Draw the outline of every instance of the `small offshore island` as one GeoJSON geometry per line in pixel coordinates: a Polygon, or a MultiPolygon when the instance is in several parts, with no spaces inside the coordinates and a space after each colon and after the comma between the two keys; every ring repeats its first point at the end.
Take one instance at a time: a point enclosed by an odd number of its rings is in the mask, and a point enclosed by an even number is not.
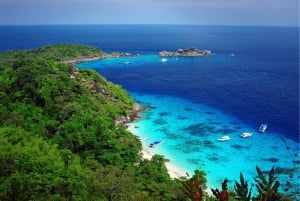
{"type": "Polygon", "coordinates": [[[179,48],[181,49],[177,49],[177,51],[173,52],[166,51],[162,51],[158,54],[162,57],[195,57],[208,56],[212,55],[212,51],[208,50],[200,50],[196,48],[183,49],[179,48]]]}

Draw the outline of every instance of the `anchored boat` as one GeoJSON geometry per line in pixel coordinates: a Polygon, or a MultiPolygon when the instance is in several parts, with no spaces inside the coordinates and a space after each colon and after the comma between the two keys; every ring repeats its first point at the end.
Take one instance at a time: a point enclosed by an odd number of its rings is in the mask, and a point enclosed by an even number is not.
{"type": "Polygon", "coordinates": [[[245,132],[241,134],[242,139],[243,138],[247,138],[252,136],[252,133],[246,132],[245,132]]]}
{"type": "Polygon", "coordinates": [[[267,124],[261,124],[259,128],[260,133],[261,132],[265,132],[267,128],[267,124]]]}
{"type": "Polygon", "coordinates": [[[156,141],[152,142],[149,146],[151,148],[157,147],[158,146],[162,144],[164,142],[162,141],[156,141]]]}
{"type": "Polygon", "coordinates": [[[218,141],[227,141],[232,139],[228,136],[224,136],[220,138],[219,137],[218,141]]]}

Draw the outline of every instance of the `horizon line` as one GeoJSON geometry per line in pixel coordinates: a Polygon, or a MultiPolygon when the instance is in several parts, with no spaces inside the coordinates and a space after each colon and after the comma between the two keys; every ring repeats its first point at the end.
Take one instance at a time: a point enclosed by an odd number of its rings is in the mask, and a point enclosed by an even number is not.
{"type": "Polygon", "coordinates": [[[300,28],[300,25],[265,25],[245,24],[176,24],[172,23],[168,24],[168,23],[157,24],[153,23],[154,24],[149,23],[141,24],[143,23],[136,24],[138,23],[124,23],[120,24],[114,23],[108,24],[110,23],[94,23],[86,24],[66,23],[61,23],[55,24],[49,23],[51,24],[0,24],[0,26],[95,26],[95,25],[99,26],[103,25],[103,26],[107,25],[108,26],[217,26],[240,27],[276,27],[295,28],[300,28]]]}

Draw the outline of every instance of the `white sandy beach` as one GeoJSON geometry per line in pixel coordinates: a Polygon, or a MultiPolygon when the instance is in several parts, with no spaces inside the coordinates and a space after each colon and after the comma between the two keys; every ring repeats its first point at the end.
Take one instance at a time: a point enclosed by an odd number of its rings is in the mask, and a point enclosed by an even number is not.
{"type": "MultiPolygon", "coordinates": [[[[187,176],[187,175],[186,171],[177,166],[171,161],[167,161],[169,162],[165,162],[165,165],[168,171],[169,175],[172,179],[183,177],[189,178],[187,176]]],[[[152,152],[151,152],[150,148],[143,146],[142,151],[141,149],[142,157],[145,159],[150,160],[155,154],[152,152]]],[[[128,124],[127,130],[136,135],[138,133],[135,133],[135,129],[133,124],[128,124]]],[[[212,196],[212,192],[209,190],[211,189],[208,185],[207,188],[205,191],[207,195],[212,196]]],[[[190,176],[192,176],[191,174],[190,176]]]]}
{"type": "MultiPolygon", "coordinates": [[[[187,176],[186,172],[185,172],[170,162],[165,162],[166,167],[170,176],[170,177],[174,179],[174,178],[187,177],[187,176]]],[[[143,147],[142,151],[142,155],[144,159],[146,159],[150,160],[154,154],[150,152],[147,148],[143,147]]],[[[212,192],[210,191],[210,187],[208,187],[205,191],[207,195],[212,196],[213,196],[212,192]]]]}
{"type": "MultiPolygon", "coordinates": [[[[179,168],[172,163],[172,161],[167,161],[169,162],[165,162],[166,167],[171,178],[177,178],[185,176],[186,178],[186,171],[183,170],[179,168]]],[[[150,160],[155,154],[150,151],[147,147],[143,147],[141,152],[142,154],[143,159],[147,159],[150,160]]],[[[135,130],[133,125],[132,124],[128,124],[127,130],[136,135],[137,134],[133,131],[135,130]]]]}
{"type": "MultiPolygon", "coordinates": [[[[166,167],[171,178],[178,178],[184,176],[186,176],[185,172],[182,170],[181,170],[173,164],[170,162],[165,162],[166,167]]],[[[142,155],[144,159],[146,159],[150,160],[154,154],[150,152],[150,151],[146,149],[148,148],[143,147],[142,151],[142,155]]]]}

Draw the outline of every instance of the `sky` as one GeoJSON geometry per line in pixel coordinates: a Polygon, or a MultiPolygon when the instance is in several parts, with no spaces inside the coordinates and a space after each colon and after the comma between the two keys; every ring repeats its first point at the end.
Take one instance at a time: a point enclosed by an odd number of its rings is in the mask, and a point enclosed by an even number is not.
{"type": "Polygon", "coordinates": [[[235,25],[278,26],[299,26],[299,0],[0,0],[0,25],[24,25],[71,24],[189,24],[212,25],[235,25]]]}

